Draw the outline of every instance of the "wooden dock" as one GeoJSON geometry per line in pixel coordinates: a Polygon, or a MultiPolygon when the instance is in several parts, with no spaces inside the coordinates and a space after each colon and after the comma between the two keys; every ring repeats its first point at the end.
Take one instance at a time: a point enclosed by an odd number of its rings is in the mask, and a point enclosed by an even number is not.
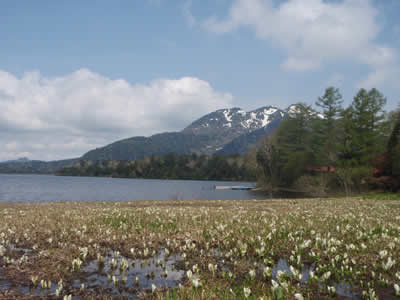
{"type": "Polygon", "coordinates": [[[254,189],[252,187],[240,186],[215,186],[215,189],[218,190],[250,190],[254,189]]]}

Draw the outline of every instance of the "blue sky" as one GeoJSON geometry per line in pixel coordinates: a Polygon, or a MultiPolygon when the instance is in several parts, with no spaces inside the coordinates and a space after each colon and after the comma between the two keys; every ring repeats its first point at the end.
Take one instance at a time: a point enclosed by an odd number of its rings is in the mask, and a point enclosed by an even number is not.
{"type": "Polygon", "coordinates": [[[47,160],[79,156],[92,148],[126,137],[181,129],[193,120],[216,109],[235,106],[250,110],[265,105],[275,105],[282,108],[299,101],[313,104],[328,85],[339,87],[348,105],[359,88],[377,88],[388,98],[387,111],[397,107],[400,93],[399,74],[400,22],[396,20],[400,10],[400,0],[375,1],[363,0],[171,0],[57,1],[49,0],[5,0],[0,2],[0,136],[6,146],[0,153],[0,160],[11,159],[22,156],[47,160]]]}

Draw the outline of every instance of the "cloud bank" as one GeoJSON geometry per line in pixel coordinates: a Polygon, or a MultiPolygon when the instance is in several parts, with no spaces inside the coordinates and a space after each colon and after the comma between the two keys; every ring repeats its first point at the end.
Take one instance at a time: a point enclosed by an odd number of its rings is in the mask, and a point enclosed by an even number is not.
{"type": "Polygon", "coordinates": [[[163,79],[155,80],[148,84],[133,84],[122,79],[112,80],[83,68],[65,76],[53,78],[47,78],[36,72],[25,73],[21,78],[0,70],[0,133],[3,146],[0,150],[0,161],[25,156],[34,159],[48,160],[77,157],[89,150],[126,137],[141,135],[147,136],[159,132],[180,130],[192,121],[206,113],[220,108],[232,106],[232,98],[230,94],[216,91],[208,82],[192,77],[185,77],[178,79],[163,79]]]}
{"type": "Polygon", "coordinates": [[[321,68],[325,63],[345,62],[356,63],[368,66],[371,71],[358,85],[366,87],[378,87],[398,72],[397,52],[387,45],[376,43],[381,28],[377,20],[379,13],[370,0],[345,0],[337,1],[315,0],[288,0],[281,2],[270,0],[234,0],[226,19],[219,20],[215,16],[208,19],[202,24],[206,29],[218,34],[224,34],[245,27],[250,28],[259,39],[269,41],[284,49],[287,53],[287,58],[281,65],[284,70],[291,71],[308,71],[321,68]]]}

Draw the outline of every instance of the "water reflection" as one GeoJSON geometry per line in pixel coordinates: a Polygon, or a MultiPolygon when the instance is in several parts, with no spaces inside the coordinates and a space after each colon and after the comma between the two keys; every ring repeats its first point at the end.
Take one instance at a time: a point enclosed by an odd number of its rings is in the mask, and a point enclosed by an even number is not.
{"type": "MultiPolygon", "coordinates": [[[[336,290],[336,294],[344,299],[362,299],[361,294],[353,289],[349,283],[343,282],[332,282],[328,285],[334,286],[336,290]]],[[[293,275],[287,260],[285,259],[280,259],[277,264],[274,265],[272,272],[272,276],[274,280],[278,280],[277,276],[278,272],[283,272],[288,275],[293,275]]],[[[310,280],[310,272],[315,270],[315,266],[303,266],[301,270],[302,277],[301,282],[303,286],[307,284],[310,280]]],[[[325,286],[321,283],[318,284],[322,290],[325,286]]]]}
{"type": "Polygon", "coordinates": [[[158,289],[164,290],[177,287],[182,282],[184,275],[184,271],[175,266],[184,259],[178,255],[172,255],[166,256],[164,249],[154,256],[147,259],[133,259],[127,258],[115,252],[111,252],[100,260],[96,259],[91,261],[78,272],[74,275],[78,278],[70,282],[59,283],[46,281],[45,288],[39,281],[34,287],[31,283],[27,284],[17,284],[9,280],[4,280],[0,279],[0,291],[13,291],[24,295],[55,296],[58,289],[62,286],[59,293],[63,295],[78,291],[82,295],[100,295],[119,296],[132,298],[136,298],[142,293],[151,290],[153,285],[158,289]]]}
{"type": "MultiPolygon", "coordinates": [[[[100,254],[98,258],[87,262],[80,270],[75,272],[73,281],[62,283],[62,289],[59,282],[46,282],[47,287],[43,287],[40,281],[33,287],[32,283],[18,283],[0,278],[0,291],[15,291],[25,295],[53,296],[58,292],[62,295],[72,293],[82,295],[104,295],[120,297],[138,298],[143,293],[150,292],[155,287],[159,290],[165,290],[178,287],[184,281],[185,273],[183,269],[183,258],[179,255],[166,255],[165,250],[160,250],[157,254],[146,259],[135,259],[126,257],[117,252],[110,251],[103,258],[100,254]]],[[[279,282],[281,274],[285,274],[290,277],[295,276],[300,279],[299,274],[301,274],[300,284],[305,288],[310,282],[310,273],[315,271],[316,265],[304,265],[298,271],[294,271],[286,259],[280,258],[278,262],[270,266],[272,270],[272,279],[279,282]]],[[[331,281],[327,283],[319,281],[317,285],[322,290],[326,289],[327,285],[335,287],[337,296],[343,299],[361,299],[361,294],[348,283],[331,281]]],[[[225,262],[218,248],[209,250],[208,255],[217,258],[219,268],[224,272],[229,272],[233,266],[225,262]]],[[[14,253],[18,252],[21,257],[28,257],[32,250],[17,247],[10,245],[6,250],[14,253]]],[[[256,259],[248,258],[247,263],[258,267],[259,280],[263,280],[262,270],[268,265],[258,263],[256,259]]]]}
{"type": "Polygon", "coordinates": [[[176,288],[183,278],[184,274],[183,270],[176,269],[175,264],[183,259],[177,255],[166,256],[165,252],[163,249],[160,253],[148,259],[138,259],[134,260],[114,253],[110,253],[102,260],[95,259],[82,269],[81,279],[76,280],[72,283],[74,288],[79,288],[84,284],[89,289],[104,288],[108,290],[111,295],[120,296],[132,296],[132,293],[137,293],[143,290],[147,290],[152,289],[153,284],[159,288],[176,288]]]}

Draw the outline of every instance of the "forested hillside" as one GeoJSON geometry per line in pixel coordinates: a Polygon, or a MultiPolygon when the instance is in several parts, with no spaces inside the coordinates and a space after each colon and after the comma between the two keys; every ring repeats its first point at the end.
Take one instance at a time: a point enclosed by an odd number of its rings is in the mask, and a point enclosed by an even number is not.
{"type": "Polygon", "coordinates": [[[157,134],[150,137],[135,137],[126,139],[112,143],[101,148],[95,149],[88,152],[81,157],[82,160],[91,160],[95,161],[100,160],[135,160],[154,155],[156,156],[165,155],[169,153],[182,154],[189,154],[197,151],[206,145],[210,141],[210,137],[203,135],[200,136],[189,133],[172,132],[168,133],[157,134]]]}
{"type": "Polygon", "coordinates": [[[82,160],[70,167],[66,167],[57,172],[57,175],[78,176],[96,176],[111,177],[134,178],[159,179],[181,179],[204,180],[255,181],[256,179],[255,168],[250,168],[247,163],[245,158],[238,156],[226,156],[216,155],[210,156],[193,154],[189,155],[179,155],[172,153],[162,156],[152,156],[144,159],[133,161],[84,161],[82,160]]]}

